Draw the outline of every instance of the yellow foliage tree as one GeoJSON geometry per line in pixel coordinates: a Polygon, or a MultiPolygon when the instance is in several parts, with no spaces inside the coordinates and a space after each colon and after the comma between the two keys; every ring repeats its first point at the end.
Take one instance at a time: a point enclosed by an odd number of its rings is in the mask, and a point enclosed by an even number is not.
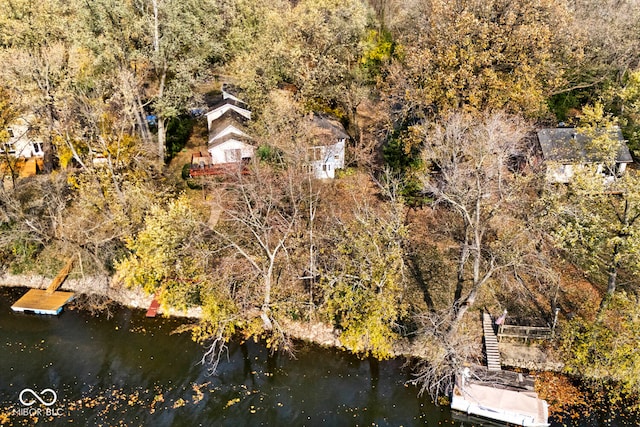
{"type": "Polygon", "coordinates": [[[355,353],[364,357],[371,356],[382,359],[394,356],[393,345],[400,336],[398,326],[407,313],[408,305],[404,300],[405,286],[403,279],[404,264],[401,242],[406,236],[407,231],[399,216],[379,214],[365,208],[360,211],[352,222],[338,226],[334,240],[329,243],[336,248],[329,253],[325,253],[325,268],[322,274],[322,284],[325,294],[324,310],[333,325],[341,331],[340,340],[343,345],[355,353]]]}

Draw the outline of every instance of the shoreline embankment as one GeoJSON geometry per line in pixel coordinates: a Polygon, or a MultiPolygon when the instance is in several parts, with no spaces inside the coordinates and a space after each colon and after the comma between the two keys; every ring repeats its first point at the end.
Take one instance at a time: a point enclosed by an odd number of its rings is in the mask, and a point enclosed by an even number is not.
{"type": "MultiPolygon", "coordinates": [[[[129,308],[146,310],[153,299],[153,295],[149,295],[141,289],[130,289],[113,281],[112,277],[106,276],[84,276],[70,275],[61,286],[60,290],[68,291],[87,296],[97,296],[129,308]]],[[[308,322],[285,319],[280,321],[283,330],[289,337],[326,347],[345,349],[339,339],[339,332],[327,324],[320,322],[308,322]]],[[[524,347],[506,344],[501,350],[505,365],[539,371],[559,371],[562,365],[554,360],[550,360],[547,354],[542,349],[529,346],[524,347]]],[[[53,279],[38,275],[15,275],[6,272],[0,276],[0,287],[22,287],[40,289],[45,289],[53,279]]],[[[396,344],[394,351],[394,357],[424,358],[424,350],[417,343],[411,343],[407,340],[402,340],[396,344]]],[[[183,311],[161,307],[158,313],[162,316],[196,319],[202,318],[202,309],[198,307],[183,311]]]]}

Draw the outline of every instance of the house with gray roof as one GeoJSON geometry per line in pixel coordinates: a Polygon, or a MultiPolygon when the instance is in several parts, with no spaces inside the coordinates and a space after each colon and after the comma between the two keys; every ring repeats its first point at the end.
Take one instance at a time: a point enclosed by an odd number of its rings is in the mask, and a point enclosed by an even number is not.
{"type": "Polygon", "coordinates": [[[575,128],[565,127],[540,129],[537,134],[546,168],[546,181],[554,183],[566,183],[570,182],[577,169],[589,165],[596,165],[598,173],[602,174],[607,179],[611,179],[615,175],[620,176],[625,170],[627,165],[633,162],[630,152],[619,128],[615,128],[609,131],[609,141],[615,144],[609,152],[601,148],[596,140],[606,135],[604,130],[589,134],[582,132],[575,128]]]}

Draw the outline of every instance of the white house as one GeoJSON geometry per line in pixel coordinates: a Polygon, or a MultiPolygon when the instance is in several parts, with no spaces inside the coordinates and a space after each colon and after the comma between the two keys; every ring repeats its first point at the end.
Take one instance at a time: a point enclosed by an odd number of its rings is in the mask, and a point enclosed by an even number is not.
{"type": "Polygon", "coordinates": [[[0,145],[0,154],[8,154],[16,158],[22,158],[29,159],[35,157],[43,157],[42,142],[35,139],[30,135],[31,126],[28,118],[19,118],[7,128],[9,136],[9,140],[0,145]]]}
{"type": "Polygon", "coordinates": [[[619,128],[615,128],[611,133],[610,138],[618,144],[614,165],[604,165],[606,154],[599,151],[593,142],[595,137],[580,132],[575,128],[565,128],[540,129],[537,134],[546,168],[546,181],[554,183],[566,183],[570,182],[577,169],[589,164],[597,166],[597,171],[605,176],[614,173],[618,175],[624,173],[627,165],[633,162],[630,152],[619,128]]]}
{"type": "Polygon", "coordinates": [[[229,110],[213,121],[209,124],[208,135],[209,133],[208,144],[212,145],[222,139],[230,136],[234,136],[237,138],[249,138],[249,135],[245,131],[243,124],[247,120],[244,116],[240,115],[233,110],[229,110]]]}
{"type": "Polygon", "coordinates": [[[345,165],[345,147],[348,136],[344,128],[338,121],[314,115],[311,120],[311,128],[310,132],[312,139],[312,146],[308,148],[308,168],[315,178],[322,179],[334,179],[336,169],[343,169],[345,165]]]}
{"type": "Polygon", "coordinates": [[[251,119],[251,112],[243,101],[223,90],[221,102],[206,114],[208,129],[208,140],[206,154],[200,152],[196,155],[192,155],[190,176],[215,175],[222,175],[249,161],[254,155],[255,148],[249,135],[244,128],[244,123],[251,119]]]}
{"type": "Polygon", "coordinates": [[[209,144],[207,151],[209,152],[211,159],[211,164],[214,165],[244,162],[249,161],[254,155],[255,148],[250,142],[250,138],[238,137],[235,135],[228,135],[218,139],[217,138],[213,144],[209,144]]]}

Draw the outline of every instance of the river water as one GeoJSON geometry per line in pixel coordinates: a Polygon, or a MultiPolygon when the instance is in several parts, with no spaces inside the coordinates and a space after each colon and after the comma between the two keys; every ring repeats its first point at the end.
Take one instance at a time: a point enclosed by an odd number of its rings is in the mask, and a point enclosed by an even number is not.
{"type": "Polygon", "coordinates": [[[66,425],[71,422],[76,425],[213,426],[290,426],[453,425],[448,409],[432,405],[427,397],[419,398],[415,387],[404,385],[411,375],[402,368],[402,361],[372,363],[355,358],[345,352],[299,343],[294,359],[281,355],[271,356],[262,344],[251,342],[232,344],[216,375],[209,375],[207,367],[199,364],[204,349],[191,341],[189,334],[171,334],[184,320],[164,318],[146,319],[143,311],[117,308],[109,320],[106,315],[93,316],[83,311],[67,310],[57,317],[13,313],[9,307],[25,290],[0,287],[0,425],[66,425]],[[32,389],[49,407],[38,402],[28,407],[24,403],[35,401],[34,394],[24,389],[32,389]]]}
{"type": "Polygon", "coordinates": [[[143,311],[116,307],[111,318],[103,314],[95,316],[83,311],[67,310],[57,317],[13,313],[9,307],[25,290],[0,287],[0,425],[67,425],[71,423],[81,426],[327,426],[473,426],[469,421],[455,421],[447,408],[434,406],[427,397],[418,397],[416,387],[405,385],[410,376],[400,360],[377,362],[357,359],[345,352],[301,343],[297,347],[295,358],[281,355],[272,356],[261,343],[232,343],[216,374],[211,376],[206,367],[199,363],[204,349],[191,340],[188,334],[172,334],[185,320],[160,318],[146,319],[143,311]],[[37,397],[49,407],[36,402],[37,397]]]}

